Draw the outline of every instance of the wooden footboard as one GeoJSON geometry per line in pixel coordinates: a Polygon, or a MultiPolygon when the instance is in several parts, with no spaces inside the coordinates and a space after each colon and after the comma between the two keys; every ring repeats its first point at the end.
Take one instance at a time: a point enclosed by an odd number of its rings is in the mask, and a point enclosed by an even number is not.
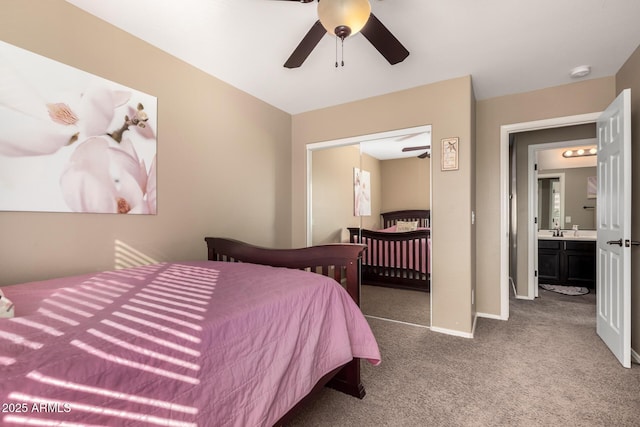
{"type": "Polygon", "coordinates": [[[430,292],[429,249],[430,230],[425,229],[403,232],[386,232],[355,228],[348,228],[350,235],[350,242],[358,242],[366,245],[368,249],[362,258],[362,283],[365,284],[423,291],[430,292]]]}
{"type": "MultiPolygon", "coordinates": [[[[356,303],[360,306],[360,295],[359,260],[366,249],[366,245],[354,244],[334,244],[295,249],[272,249],[259,247],[235,240],[215,237],[205,237],[208,249],[208,259],[214,261],[243,262],[305,270],[331,277],[340,283],[344,283],[347,291],[356,303]]],[[[366,393],[360,379],[360,360],[356,358],[349,362],[331,378],[327,377],[323,378],[321,386],[325,384],[337,390],[362,399],[366,393]]]]}

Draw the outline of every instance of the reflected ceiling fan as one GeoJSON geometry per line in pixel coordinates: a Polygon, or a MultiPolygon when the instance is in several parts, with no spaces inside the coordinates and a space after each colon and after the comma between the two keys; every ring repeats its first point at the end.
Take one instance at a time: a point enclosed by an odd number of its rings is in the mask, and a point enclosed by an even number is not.
{"type": "Polygon", "coordinates": [[[417,156],[417,157],[422,159],[431,157],[431,147],[430,145],[426,145],[424,146],[404,147],[401,152],[406,152],[422,150],[427,150],[422,153],[417,156]]]}
{"type": "MultiPolygon", "coordinates": [[[[377,17],[370,12],[371,8],[369,0],[322,0],[318,0],[318,19],[305,36],[284,64],[286,68],[299,68],[326,33],[334,34],[344,43],[344,39],[359,32],[374,46],[391,65],[402,62],[410,53],[399,41],[382,23],[377,17]]],[[[288,1],[295,1],[301,3],[311,3],[316,0],[284,0],[288,1]]]]}

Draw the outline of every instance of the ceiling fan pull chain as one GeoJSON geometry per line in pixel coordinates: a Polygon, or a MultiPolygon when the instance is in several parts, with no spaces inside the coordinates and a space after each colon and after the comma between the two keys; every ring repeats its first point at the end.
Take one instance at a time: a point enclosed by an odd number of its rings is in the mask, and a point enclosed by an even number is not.
{"type": "Polygon", "coordinates": [[[335,40],[335,51],[336,49],[335,56],[336,60],[335,61],[335,66],[337,69],[338,65],[338,39],[342,40],[341,41],[341,66],[344,67],[344,37],[336,37],[335,40]]]}

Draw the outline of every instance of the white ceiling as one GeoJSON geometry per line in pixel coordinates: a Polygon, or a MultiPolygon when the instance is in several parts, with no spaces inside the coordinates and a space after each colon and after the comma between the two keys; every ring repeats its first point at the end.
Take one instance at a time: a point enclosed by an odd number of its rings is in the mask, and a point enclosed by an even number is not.
{"type": "Polygon", "coordinates": [[[426,151],[431,152],[431,130],[429,125],[429,129],[423,132],[413,132],[408,130],[406,134],[390,137],[367,139],[359,143],[361,153],[365,153],[379,160],[385,160],[415,157],[422,154],[426,151]],[[413,150],[405,152],[402,151],[403,148],[422,147],[428,147],[428,149],[413,150]]]}
{"type": "Polygon", "coordinates": [[[569,69],[586,64],[592,66],[591,78],[614,75],[640,43],[640,0],[371,0],[372,12],[410,51],[410,56],[402,63],[391,66],[360,33],[345,41],[345,67],[335,68],[335,42],[326,34],[300,69],[285,69],[283,64],[316,20],[316,3],[304,4],[292,1],[262,0],[109,0],[66,0],[77,6],[218,78],[290,114],[295,114],[466,75],[472,76],[476,98],[480,100],[503,95],[570,83],[569,69]]]}

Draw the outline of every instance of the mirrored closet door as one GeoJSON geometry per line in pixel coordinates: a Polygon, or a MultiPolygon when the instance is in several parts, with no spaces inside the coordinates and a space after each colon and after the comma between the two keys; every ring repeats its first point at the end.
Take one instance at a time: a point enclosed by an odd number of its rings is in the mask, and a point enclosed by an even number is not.
{"type": "MultiPolygon", "coordinates": [[[[310,150],[310,178],[309,187],[310,203],[309,228],[310,243],[315,245],[340,242],[361,241],[361,229],[379,231],[384,229],[381,213],[406,209],[430,209],[430,128],[426,127],[419,130],[414,129],[392,135],[379,135],[342,145],[338,144],[310,150]]],[[[377,286],[367,284],[365,279],[361,293],[361,307],[365,315],[428,326],[430,322],[430,292],[402,289],[391,285],[377,286]]]]}

